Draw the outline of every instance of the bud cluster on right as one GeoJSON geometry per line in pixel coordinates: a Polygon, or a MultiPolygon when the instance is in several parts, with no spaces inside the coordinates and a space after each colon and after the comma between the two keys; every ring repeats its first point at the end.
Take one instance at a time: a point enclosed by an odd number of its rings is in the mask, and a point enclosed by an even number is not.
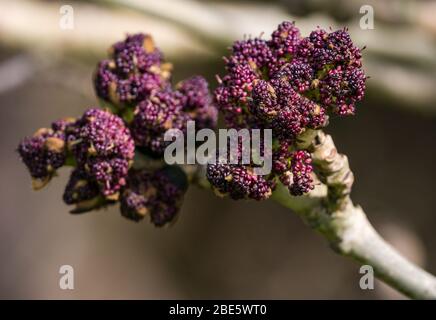
{"type": "Polygon", "coordinates": [[[302,37],[299,30],[294,23],[285,21],[272,33],[270,39],[253,38],[234,42],[230,55],[224,58],[226,73],[223,77],[218,77],[219,86],[215,91],[215,99],[219,110],[223,115],[228,128],[243,129],[241,128],[272,129],[273,137],[273,166],[271,174],[264,176],[254,176],[250,165],[232,165],[220,163],[209,165],[207,175],[212,185],[219,194],[229,194],[233,199],[250,198],[258,200],[268,198],[278,181],[287,186],[292,195],[301,195],[313,189],[312,169],[312,159],[308,150],[298,150],[295,143],[298,137],[309,129],[319,129],[328,125],[328,114],[332,113],[342,116],[355,114],[356,104],[364,98],[366,76],[362,68],[361,50],[353,44],[347,29],[343,29],[329,32],[320,28],[313,31],[306,37],[302,37]],[[258,190],[264,190],[260,195],[258,190]]]}

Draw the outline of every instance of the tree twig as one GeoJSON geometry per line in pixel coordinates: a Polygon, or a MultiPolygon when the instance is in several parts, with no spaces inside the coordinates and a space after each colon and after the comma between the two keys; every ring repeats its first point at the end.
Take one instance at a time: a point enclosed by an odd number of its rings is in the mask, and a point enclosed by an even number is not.
{"type": "Polygon", "coordinates": [[[353,176],[346,156],[338,153],[331,136],[325,134],[321,131],[311,131],[299,142],[300,146],[308,147],[312,154],[316,173],[322,183],[307,195],[302,197],[292,197],[286,188],[280,187],[273,193],[273,199],[300,215],[306,223],[326,237],[333,249],[341,255],[348,256],[362,263],[372,266],[378,278],[384,281],[399,291],[412,298],[425,299],[436,299],[436,278],[412,263],[406,259],[384,240],[376,231],[368,220],[362,208],[353,204],[350,195],[353,180],[353,176]]]}

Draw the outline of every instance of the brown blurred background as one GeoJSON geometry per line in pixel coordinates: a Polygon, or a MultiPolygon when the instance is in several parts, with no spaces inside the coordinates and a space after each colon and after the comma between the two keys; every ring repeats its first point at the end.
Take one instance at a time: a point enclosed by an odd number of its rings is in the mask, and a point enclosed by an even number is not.
{"type": "Polygon", "coordinates": [[[76,216],[70,215],[61,198],[68,174],[64,168],[45,190],[32,192],[28,174],[15,152],[19,140],[57,118],[80,115],[83,110],[98,103],[92,89],[91,76],[97,61],[105,56],[107,47],[127,33],[142,32],[150,33],[175,67],[174,81],[200,73],[209,79],[212,89],[217,85],[213,75],[223,72],[222,56],[232,41],[247,35],[257,36],[265,31],[265,38],[282,20],[295,20],[305,35],[318,25],[325,28],[347,26],[357,45],[368,47],[364,52],[364,66],[369,76],[366,100],[361,104],[355,117],[342,119],[333,118],[327,131],[332,134],[340,151],[348,155],[356,178],[353,200],[362,205],[377,229],[402,252],[431,272],[436,273],[435,150],[436,118],[436,1],[345,0],[220,1],[165,0],[123,1],[0,1],[0,149],[1,220],[0,227],[0,298],[72,299],[79,298],[127,299],[198,298],[234,298],[321,299],[340,298],[375,299],[400,297],[377,281],[373,292],[359,289],[359,265],[332,252],[322,238],[304,225],[297,216],[272,201],[257,202],[222,200],[209,191],[190,187],[178,222],[171,228],[157,229],[145,221],[137,224],[122,218],[116,208],[76,216]],[[59,267],[66,264],[74,267],[75,290],[59,290],[59,267]],[[375,15],[374,30],[359,29],[360,7],[366,4],[373,5],[375,15]],[[74,10],[74,30],[62,30],[59,26],[60,6],[70,4],[74,10]]]}

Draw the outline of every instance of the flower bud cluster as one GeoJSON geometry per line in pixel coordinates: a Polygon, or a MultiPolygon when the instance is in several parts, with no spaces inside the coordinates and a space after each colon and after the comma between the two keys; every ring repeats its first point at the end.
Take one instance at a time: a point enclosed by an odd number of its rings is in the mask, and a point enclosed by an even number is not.
{"type": "Polygon", "coordinates": [[[159,162],[163,156],[167,143],[163,140],[167,129],[179,129],[185,132],[188,120],[194,120],[197,129],[209,128],[214,129],[217,121],[217,111],[208,87],[207,81],[201,76],[195,76],[182,81],[173,88],[171,84],[171,64],[165,62],[162,52],[156,47],[151,36],[144,34],[128,35],[125,40],[115,43],[109,50],[108,58],[99,62],[94,77],[94,88],[106,109],[89,109],[78,119],[67,119],[54,122],[51,127],[38,130],[33,136],[23,139],[18,147],[19,155],[31,174],[34,188],[39,189],[46,185],[60,167],[68,165],[73,168],[62,198],[66,204],[75,206],[71,213],[81,213],[119,202],[122,215],[136,221],[140,220],[149,214],[152,223],[157,226],[162,226],[174,220],[180,207],[187,184],[185,173],[175,166],[153,169],[134,165],[135,155],[150,157],[159,162]]]}
{"type": "Polygon", "coordinates": [[[202,76],[196,76],[182,81],[173,88],[171,84],[171,64],[164,61],[161,51],[155,46],[151,36],[143,34],[129,35],[125,40],[113,45],[109,51],[109,57],[98,64],[94,79],[94,85],[98,96],[104,104],[109,106],[126,121],[132,133],[136,145],[152,156],[162,156],[166,145],[163,138],[166,130],[174,128],[185,131],[187,120],[195,120],[197,129],[208,128],[215,128],[217,120],[217,111],[209,91],[207,82],[202,76]]]}
{"type": "Polygon", "coordinates": [[[149,216],[152,223],[157,226],[161,226],[174,221],[182,204],[187,185],[186,176],[176,167],[164,167],[164,168],[154,171],[144,169],[140,170],[132,170],[129,174],[127,185],[122,194],[121,199],[121,211],[122,215],[129,219],[136,221],[142,220],[145,216],[149,216]]]}
{"type": "MultiPolygon", "coordinates": [[[[329,32],[319,28],[311,32],[308,37],[302,37],[299,30],[294,23],[284,21],[272,34],[269,40],[257,38],[235,42],[228,57],[224,58],[227,73],[218,79],[219,85],[215,92],[215,99],[219,109],[223,113],[227,127],[236,129],[249,128],[272,129],[273,137],[273,169],[271,174],[254,179],[249,173],[239,180],[247,185],[247,189],[233,186],[235,182],[229,166],[224,170],[222,166],[210,165],[209,181],[220,192],[228,193],[234,198],[266,198],[252,195],[248,190],[256,189],[252,186],[257,183],[259,190],[264,190],[264,181],[280,181],[287,186],[293,195],[301,195],[313,189],[311,157],[309,152],[297,148],[294,141],[308,129],[319,129],[328,125],[328,114],[351,115],[355,113],[355,104],[364,98],[366,76],[362,68],[361,50],[353,44],[347,29],[343,29],[329,32]]],[[[243,165],[238,165],[231,170],[239,172],[243,165]]]]}
{"type": "Polygon", "coordinates": [[[78,205],[85,201],[88,203],[92,200],[100,205],[106,200],[111,201],[118,200],[120,191],[126,183],[126,178],[134,156],[134,142],[129,130],[125,125],[122,119],[110,112],[95,108],[87,110],[78,120],[71,118],[54,122],[50,128],[43,128],[39,130],[31,137],[24,138],[18,147],[18,151],[23,161],[27,166],[37,188],[44,186],[54,175],[57,169],[66,164],[73,165],[74,169],[71,175],[64,194],[64,201],[68,204],[74,204],[78,205]]]}

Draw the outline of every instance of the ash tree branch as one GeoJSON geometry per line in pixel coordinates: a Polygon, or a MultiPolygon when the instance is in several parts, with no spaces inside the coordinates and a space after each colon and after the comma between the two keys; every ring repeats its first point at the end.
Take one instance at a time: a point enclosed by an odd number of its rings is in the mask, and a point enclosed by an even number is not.
{"type": "MultiPolygon", "coordinates": [[[[328,241],[332,249],[343,256],[347,256],[363,264],[370,265],[378,278],[409,297],[419,299],[436,299],[436,278],[427,272],[406,259],[380,236],[368,220],[366,214],[360,206],[353,204],[350,195],[354,178],[346,156],[337,152],[332,137],[319,130],[308,130],[296,141],[297,149],[308,149],[311,153],[316,174],[314,180],[319,180],[314,189],[304,196],[292,196],[287,188],[280,184],[273,193],[272,199],[295,212],[312,228],[324,236],[328,241]]],[[[190,182],[202,188],[210,188],[209,183],[206,178],[206,166],[202,165],[181,165],[190,182]]],[[[144,166],[149,167],[148,163],[144,166]]]]}
{"type": "Polygon", "coordinates": [[[298,141],[301,148],[307,148],[311,151],[316,174],[321,183],[306,196],[296,197],[291,196],[285,187],[279,187],[272,196],[274,200],[297,213],[306,223],[325,237],[335,251],[344,256],[348,256],[364,264],[372,266],[378,278],[409,297],[421,299],[436,299],[436,278],[406,259],[380,236],[368,220],[364,211],[360,206],[354,205],[350,197],[351,188],[353,183],[353,174],[350,169],[347,157],[338,153],[332,138],[321,131],[310,131],[298,141]]]}

